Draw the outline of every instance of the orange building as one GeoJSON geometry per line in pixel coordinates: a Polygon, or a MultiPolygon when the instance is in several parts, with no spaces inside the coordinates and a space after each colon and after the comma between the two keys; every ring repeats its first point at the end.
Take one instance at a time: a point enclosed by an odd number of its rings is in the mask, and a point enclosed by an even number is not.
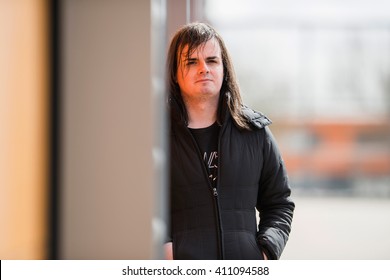
{"type": "Polygon", "coordinates": [[[289,174],[292,179],[301,178],[311,178],[311,181],[321,180],[321,182],[336,182],[352,180],[358,178],[372,178],[370,179],[390,177],[390,123],[385,119],[373,121],[353,121],[347,122],[325,121],[313,121],[302,123],[287,121],[282,122],[277,121],[273,129],[281,149],[289,174]]]}

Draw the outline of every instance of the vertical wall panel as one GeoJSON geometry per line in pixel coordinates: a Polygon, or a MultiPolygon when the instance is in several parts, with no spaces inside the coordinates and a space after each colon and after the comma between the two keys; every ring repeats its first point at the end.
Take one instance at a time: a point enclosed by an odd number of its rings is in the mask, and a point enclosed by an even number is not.
{"type": "Polygon", "coordinates": [[[47,33],[47,10],[46,1],[41,0],[29,1],[16,0],[12,1],[0,0],[0,7],[0,175],[0,259],[41,259],[47,257],[46,245],[47,235],[47,196],[48,120],[48,110],[47,33]]]}
{"type": "Polygon", "coordinates": [[[151,1],[99,0],[69,0],[62,3],[61,74],[62,134],[60,200],[61,206],[59,258],[68,259],[149,259],[154,257],[152,224],[155,206],[155,178],[153,157],[154,131],[152,106],[151,15],[151,1]]]}

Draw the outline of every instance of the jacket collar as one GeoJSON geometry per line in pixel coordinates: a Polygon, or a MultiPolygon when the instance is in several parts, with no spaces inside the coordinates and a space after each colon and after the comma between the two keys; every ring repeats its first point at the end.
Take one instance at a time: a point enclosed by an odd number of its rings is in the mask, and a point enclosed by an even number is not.
{"type": "Polygon", "coordinates": [[[272,122],[267,116],[266,116],[260,112],[254,110],[244,105],[243,107],[242,105],[242,112],[245,117],[250,124],[255,128],[261,129],[273,123],[272,122]]]}

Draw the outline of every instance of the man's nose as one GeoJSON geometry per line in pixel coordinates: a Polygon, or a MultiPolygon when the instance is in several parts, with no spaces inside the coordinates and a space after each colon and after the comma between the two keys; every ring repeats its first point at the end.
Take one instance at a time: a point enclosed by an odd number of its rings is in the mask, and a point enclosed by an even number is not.
{"type": "Polygon", "coordinates": [[[209,73],[209,68],[206,62],[202,62],[200,63],[199,64],[199,74],[205,74],[209,73]]]}

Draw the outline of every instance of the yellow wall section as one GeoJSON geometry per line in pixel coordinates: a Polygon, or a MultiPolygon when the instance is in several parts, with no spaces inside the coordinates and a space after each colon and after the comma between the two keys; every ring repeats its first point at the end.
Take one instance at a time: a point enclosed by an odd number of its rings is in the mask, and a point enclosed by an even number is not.
{"type": "Polygon", "coordinates": [[[0,259],[42,259],[47,258],[46,244],[47,240],[47,196],[48,174],[48,153],[49,149],[48,136],[48,77],[47,4],[45,0],[0,0],[0,230],[0,259]]]}

